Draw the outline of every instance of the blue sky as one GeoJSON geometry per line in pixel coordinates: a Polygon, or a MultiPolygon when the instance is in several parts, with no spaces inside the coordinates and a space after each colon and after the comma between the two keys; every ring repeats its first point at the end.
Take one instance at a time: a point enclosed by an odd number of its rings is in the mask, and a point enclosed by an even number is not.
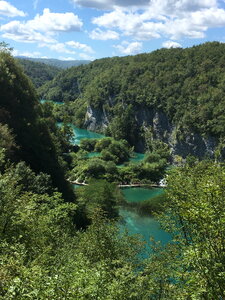
{"type": "Polygon", "coordinates": [[[187,47],[209,41],[216,41],[225,42],[225,0],[16,0],[0,1],[0,28],[1,40],[10,44],[14,49],[13,54],[34,57],[40,57],[64,59],[95,59],[103,57],[130,55],[145,52],[149,52],[164,47],[187,47]]]}

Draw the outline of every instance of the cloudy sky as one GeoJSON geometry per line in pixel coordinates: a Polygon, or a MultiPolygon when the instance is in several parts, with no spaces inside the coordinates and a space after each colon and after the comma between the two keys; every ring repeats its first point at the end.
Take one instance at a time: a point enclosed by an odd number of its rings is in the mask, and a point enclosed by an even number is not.
{"type": "Polygon", "coordinates": [[[43,57],[65,59],[94,59],[104,57],[128,55],[151,51],[164,47],[187,47],[208,41],[215,41],[225,42],[225,0],[16,0],[0,1],[0,28],[1,40],[10,44],[14,49],[14,55],[21,55],[33,57],[43,57]]]}

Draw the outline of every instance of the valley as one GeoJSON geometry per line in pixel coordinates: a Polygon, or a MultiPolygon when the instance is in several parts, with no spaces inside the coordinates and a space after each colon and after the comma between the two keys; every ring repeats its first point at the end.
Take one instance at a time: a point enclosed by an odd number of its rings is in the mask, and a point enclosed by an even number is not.
{"type": "Polygon", "coordinates": [[[0,53],[0,221],[0,299],[6,300],[45,299],[84,299],[117,300],[134,299],[171,299],[222,300],[225,296],[225,219],[225,164],[224,82],[225,44],[217,42],[208,43],[183,49],[179,48],[164,49],[132,56],[105,58],[63,70],[33,62],[23,62],[23,66],[13,57],[7,44],[1,42],[0,53]]]}

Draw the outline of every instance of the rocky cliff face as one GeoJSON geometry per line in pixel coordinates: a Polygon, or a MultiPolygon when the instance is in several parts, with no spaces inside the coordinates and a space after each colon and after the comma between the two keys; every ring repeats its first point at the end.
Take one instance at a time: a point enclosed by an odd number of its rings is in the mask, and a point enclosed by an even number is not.
{"type": "Polygon", "coordinates": [[[89,130],[94,131],[103,131],[109,124],[108,118],[104,108],[97,108],[97,109],[90,106],[87,109],[84,126],[89,130]]]}
{"type": "MultiPolygon", "coordinates": [[[[177,155],[184,158],[190,154],[191,155],[196,156],[200,158],[207,157],[213,157],[215,149],[217,145],[217,139],[211,136],[205,137],[201,136],[199,133],[193,132],[186,133],[181,135],[178,128],[172,125],[167,116],[163,111],[152,109],[143,106],[135,108],[135,118],[139,128],[144,127],[152,129],[153,138],[158,139],[168,144],[171,150],[173,156],[177,155]]],[[[86,114],[85,127],[90,130],[95,131],[103,131],[109,124],[112,118],[103,108],[99,109],[100,108],[96,109],[89,106],[86,114]]],[[[136,151],[144,152],[145,148],[145,142],[143,138],[139,138],[135,145],[136,151]]]]}

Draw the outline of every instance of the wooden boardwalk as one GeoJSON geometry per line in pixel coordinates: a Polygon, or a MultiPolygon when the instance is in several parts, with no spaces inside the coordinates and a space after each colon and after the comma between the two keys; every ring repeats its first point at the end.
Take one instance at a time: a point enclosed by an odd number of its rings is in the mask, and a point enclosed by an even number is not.
{"type": "MultiPolygon", "coordinates": [[[[118,184],[118,187],[121,188],[137,187],[156,188],[163,188],[167,187],[165,185],[153,184],[147,184],[139,183],[136,183],[132,184],[118,184]]],[[[69,178],[68,180],[71,184],[75,184],[81,186],[87,186],[88,184],[84,182],[80,182],[77,180],[71,181],[69,178]]]]}

